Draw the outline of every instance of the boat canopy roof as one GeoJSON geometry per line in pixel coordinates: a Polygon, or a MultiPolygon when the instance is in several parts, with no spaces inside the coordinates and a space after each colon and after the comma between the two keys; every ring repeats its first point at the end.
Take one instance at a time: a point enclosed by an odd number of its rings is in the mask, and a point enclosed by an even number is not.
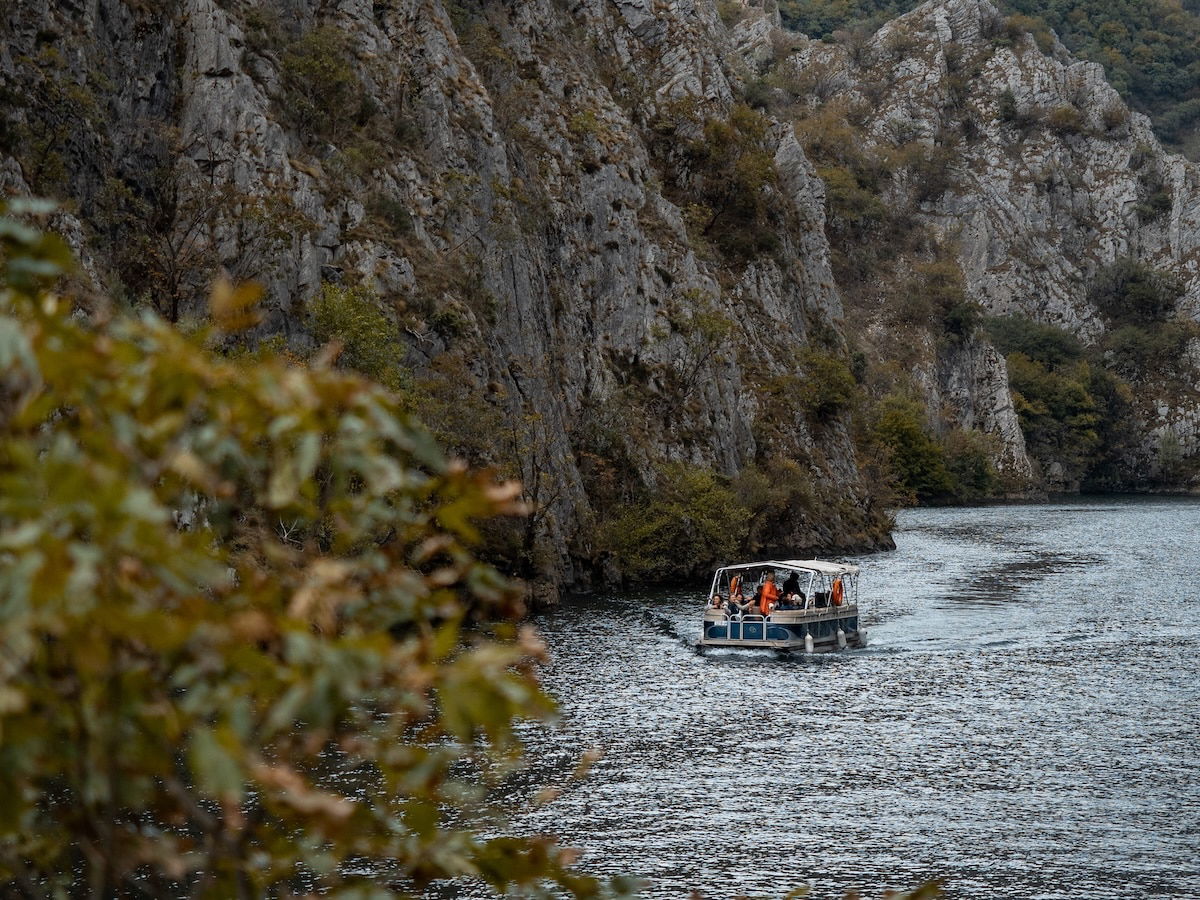
{"type": "Polygon", "coordinates": [[[769,560],[758,562],[721,566],[722,571],[769,567],[815,572],[825,575],[855,575],[860,571],[858,566],[834,562],[818,560],[792,560],[782,561],[769,560]]]}

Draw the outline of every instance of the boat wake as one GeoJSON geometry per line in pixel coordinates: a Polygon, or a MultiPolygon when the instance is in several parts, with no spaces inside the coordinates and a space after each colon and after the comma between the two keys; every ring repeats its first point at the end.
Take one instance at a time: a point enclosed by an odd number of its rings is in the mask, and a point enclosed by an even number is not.
{"type": "Polygon", "coordinates": [[[697,642],[697,636],[693,634],[683,634],[676,623],[666,617],[644,609],[642,616],[643,620],[655,631],[665,637],[677,642],[690,649],[694,649],[697,642]]]}

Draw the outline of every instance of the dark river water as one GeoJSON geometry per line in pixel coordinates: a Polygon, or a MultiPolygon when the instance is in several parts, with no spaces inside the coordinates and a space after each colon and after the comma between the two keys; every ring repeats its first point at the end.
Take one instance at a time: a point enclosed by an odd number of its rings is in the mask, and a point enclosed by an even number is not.
{"type": "Polygon", "coordinates": [[[580,866],[595,874],[634,874],[646,879],[645,897],[781,896],[793,886],[811,885],[815,897],[838,897],[853,887],[869,897],[941,876],[950,898],[1103,898],[1200,897],[1200,501],[1107,498],[1058,505],[914,510],[900,515],[896,552],[860,557],[868,649],[806,659],[745,651],[695,652],[704,591],[589,598],[543,616],[537,622],[554,656],[544,678],[562,705],[561,728],[530,730],[531,783],[563,783],[583,750],[600,747],[605,754],[587,778],[568,785],[559,800],[514,818],[516,829],[554,831],[585,850],[580,866]]]}

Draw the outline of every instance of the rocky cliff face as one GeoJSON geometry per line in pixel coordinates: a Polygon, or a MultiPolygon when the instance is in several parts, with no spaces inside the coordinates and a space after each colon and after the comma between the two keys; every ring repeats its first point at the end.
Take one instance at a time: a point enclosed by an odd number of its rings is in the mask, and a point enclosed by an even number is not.
{"type": "MultiPolygon", "coordinates": [[[[1119,323],[1099,309],[1094,297],[1097,281],[1118,261],[1135,260],[1178,281],[1182,293],[1170,314],[1194,320],[1200,315],[1200,170],[1181,157],[1163,152],[1145,117],[1129,111],[1095,64],[1075,61],[1059,43],[1039,47],[1030,35],[1009,31],[1005,20],[988,0],[935,0],[886,25],[875,36],[841,46],[805,41],[790,59],[800,73],[862,110],[862,126],[869,142],[878,147],[918,146],[946,167],[946,181],[920,198],[921,218],[956,248],[970,296],[992,315],[1020,314],[1067,330],[1092,345],[1100,345],[1119,323]]],[[[1132,485],[1157,475],[1163,437],[1178,438],[1188,456],[1197,452],[1195,369],[1182,385],[1136,384],[1139,439],[1122,462],[1123,480],[1132,485]]],[[[960,379],[973,365],[950,365],[951,379],[960,379]]],[[[912,189],[903,181],[895,186],[893,195],[912,189]]],[[[1195,355],[1195,341],[1183,355],[1195,355]]]]}
{"type": "MultiPolygon", "coordinates": [[[[217,269],[267,285],[265,319],[252,336],[307,356],[332,333],[412,398],[413,406],[455,450],[521,478],[539,511],[514,550],[526,572],[578,584],[602,568],[613,539],[604,527],[688,466],[740,478],[756,551],[825,552],[886,542],[886,525],[849,412],[854,391],[882,393],[899,374],[918,385],[931,422],[989,436],[992,460],[1016,487],[1056,476],[1032,465],[1014,407],[1005,359],[969,324],[946,335],[897,329],[897,284],[953,255],[968,298],[995,315],[1015,311],[1099,342],[1114,326],[1095,305],[1092,288],[1107,265],[1131,256],[1181,279],[1180,312],[1200,317],[1200,199],[1195,168],[1162,152],[1143,118],[1129,113],[1095,67],[1011,33],[986,0],[934,0],[868,38],[833,46],[782,32],[769,4],[704,0],[407,0],[262,3],[251,0],[44,0],[0,12],[0,78],[5,115],[0,137],[0,188],[68,198],[57,225],[77,246],[94,293],[183,320],[203,315],[205,288],[217,269]],[[886,205],[912,207],[887,240],[911,237],[911,252],[879,283],[851,286],[826,237],[858,221],[826,221],[828,183],[838,210],[847,190],[836,172],[817,171],[798,138],[822,139],[795,116],[837,104],[876,159],[906,158],[882,190],[886,205]],[[870,350],[871,372],[851,365],[856,347],[870,350]],[[774,99],[752,101],[764,83],[774,99]]],[[[1138,442],[1123,461],[1127,484],[1159,463],[1165,434],[1182,457],[1195,453],[1200,410],[1193,393],[1147,386],[1139,397],[1138,442]]]]}
{"type": "Polygon", "coordinates": [[[728,120],[738,90],[740,62],[709,0],[482,3],[427,0],[260,3],[187,0],[162,5],[103,0],[47,3],[7,8],[0,69],[11,103],[2,178],[9,191],[51,192],[73,200],[59,227],[74,232],[92,280],[180,318],[202,314],[203,285],[216,266],[268,284],[267,314],[258,336],[282,334],[295,352],[315,347],[307,308],[323,282],[362,287],[359,297],[378,298],[402,348],[417,405],[453,443],[502,433],[478,454],[521,476],[540,506],[537,568],[571,582],[586,576],[579,562],[594,563],[597,507],[580,462],[602,456],[633,481],[654,485],[661,462],[673,460],[733,475],[772,454],[798,460],[827,503],[819,516],[797,508],[770,542],[796,551],[884,541],[886,521],[869,507],[844,415],[807,416],[792,402],[767,416],[765,386],[804,377],[803,352],[816,340],[833,355],[844,353],[842,314],[823,231],[825,193],[789,126],[764,119],[732,134],[774,164],[760,185],[758,213],[773,235],[769,252],[724,253],[701,235],[700,216],[719,220],[724,208],[686,203],[693,185],[718,181],[724,160],[713,157],[704,173],[687,172],[684,150],[706,140],[705,122],[728,120]],[[122,255],[137,236],[137,259],[122,255]]]}

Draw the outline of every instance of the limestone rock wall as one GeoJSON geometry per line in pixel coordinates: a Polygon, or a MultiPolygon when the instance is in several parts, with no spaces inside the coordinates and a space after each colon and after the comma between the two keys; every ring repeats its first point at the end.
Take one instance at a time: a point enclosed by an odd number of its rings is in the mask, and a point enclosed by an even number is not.
{"type": "MultiPolygon", "coordinates": [[[[792,58],[799,71],[820,72],[847,100],[867,111],[864,127],[872,143],[883,148],[914,140],[925,144],[930,154],[951,147],[947,187],[921,204],[921,216],[957,247],[971,297],[993,315],[1018,313],[1074,333],[1090,344],[1100,343],[1108,327],[1088,295],[1097,274],[1120,258],[1132,258],[1176,277],[1185,288],[1177,313],[1200,321],[1200,168],[1163,150],[1145,117],[1129,110],[1096,64],[1077,61],[1058,43],[1040,48],[1032,36],[1007,34],[1003,17],[989,0],[932,0],[881,28],[864,46],[852,48],[807,41],[792,58]]],[[[1188,456],[1200,451],[1193,426],[1200,398],[1194,388],[1162,397],[1151,388],[1136,399],[1142,440],[1123,463],[1128,484],[1156,476],[1161,438],[1168,432],[1179,437],[1188,456]]],[[[961,385],[974,365],[944,368],[941,383],[963,413],[976,403],[961,397],[961,385]]],[[[997,406],[1000,434],[1012,434],[1012,419],[997,406]]],[[[995,368],[983,383],[991,384],[1000,371],[995,368]]]]}
{"type": "MultiPolygon", "coordinates": [[[[650,141],[657,114],[679,105],[722,116],[735,100],[742,64],[711,0],[530,0],[502,3],[431,0],[290,0],[282,4],[180,0],[153,6],[116,0],[46,0],[0,13],[0,77],[15,92],[56,81],[77,86],[97,106],[63,120],[94,122],[96,135],[69,137],[62,189],[72,200],[82,244],[102,245],[111,179],[155,205],[157,184],[147,173],[166,168],[175,191],[159,238],[204,254],[236,275],[256,276],[269,286],[263,335],[281,334],[301,353],[314,347],[305,324],[305,307],[323,280],[365,282],[401,315],[406,365],[418,375],[449,355],[460,361],[462,397],[501,396],[507,418],[527,424],[526,483],[549,479],[542,539],[550,554],[542,568],[567,584],[585,577],[587,521],[594,516],[578,470],[578,431],[587,416],[635,390],[652,414],[620,426],[637,479],[653,483],[656,461],[673,458],[734,474],[757,457],[761,435],[759,383],[798,371],[797,359],[813,333],[840,335],[842,311],[824,238],[824,188],[786,124],[770,131],[780,177],[768,201],[782,223],[777,251],[740,267],[697,252],[679,206],[667,199],[650,141]],[[396,133],[352,146],[345,135],[313,136],[284,114],[286,41],[319,25],[335,27],[347,42],[365,109],[389,111],[396,133]],[[199,242],[188,229],[189,198],[234,197],[240,211],[287,209],[286,228],[253,230],[244,215],[220,217],[199,242]],[[702,312],[732,324],[721,344],[698,353],[692,324],[702,312]],[[380,202],[405,211],[397,234],[380,230],[380,202]]],[[[814,428],[800,419],[765,424],[787,434],[788,446],[828,491],[860,510],[866,501],[845,421],[814,428]]],[[[840,528],[834,515],[816,528],[799,519],[779,543],[805,549],[887,540],[879,518],[840,528]]],[[[39,179],[7,158],[4,185],[18,192],[39,179]]],[[[181,278],[179,315],[203,313],[181,278]]],[[[45,108],[22,106],[14,120],[35,127],[45,108]]],[[[99,260],[95,280],[110,279],[114,261],[99,260]]]]}

